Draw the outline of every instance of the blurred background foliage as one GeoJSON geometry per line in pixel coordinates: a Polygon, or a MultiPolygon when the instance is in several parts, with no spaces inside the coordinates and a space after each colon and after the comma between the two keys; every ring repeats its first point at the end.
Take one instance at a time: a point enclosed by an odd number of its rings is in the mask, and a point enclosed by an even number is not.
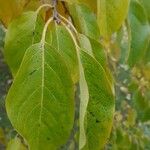
{"type": "MultiPolygon", "coordinates": [[[[150,4],[149,0],[131,0],[128,16],[124,23],[118,31],[112,35],[107,48],[107,52],[109,64],[114,77],[116,96],[116,110],[114,118],[114,122],[113,127],[110,138],[107,143],[108,143],[105,147],[106,150],[150,150],[150,4]]],[[[16,134],[11,125],[8,119],[5,111],[4,100],[12,80],[9,70],[3,58],[3,50],[5,33],[8,25],[11,21],[13,19],[19,15],[24,11],[29,10],[35,10],[40,4],[50,2],[47,0],[4,0],[6,1],[0,0],[0,66],[0,150],[5,149],[9,142],[16,134]]],[[[80,2],[84,3],[90,8],[95,10],[95,5],[91,4],[85,0],[80,2]]],[[[64,7],[59,3],[58,10],[62,12],[66,11],[64,7]]],[[[16,137],[14,142],[19,143],[17,137],[16,137]]],[[[49,16],[51,12],[48,10],[46,10],[49,16]]],[[[12,140],[9,144],[10,148],[12,140]]]]}

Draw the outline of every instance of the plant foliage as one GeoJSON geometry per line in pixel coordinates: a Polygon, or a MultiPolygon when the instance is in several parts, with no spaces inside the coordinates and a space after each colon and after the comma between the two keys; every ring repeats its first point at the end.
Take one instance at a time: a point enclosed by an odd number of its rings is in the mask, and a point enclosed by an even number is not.
{"type": "Polygon", "coordinates": [[[28,0],[16,1],[5,0],[0,7],[0,18],[3,24],[7,29],[3,54],[13,76],[13,82],[6,97],[6,111],[12,125],[18,134],[8,144],[7,149],[23,150],[27,149],[34,150],[56,150],[60,149],[71,150],[77,149],[84,150],[121,149],[148,149],[148,144],[150,137],[146,134],[149,129],[149,116],[150,110],[149,93],[150,77],[149,58],[150,54],[149,49],[150,30],[149,21],[149,6],[147,0],[99,0],[95,1],[85,0],[49,0],[51,1],[42,0],[42,3],[36,0],[26,1],[28,0]],[[116,113],[115,110],[115,102],[116,104],[116,113]]]}

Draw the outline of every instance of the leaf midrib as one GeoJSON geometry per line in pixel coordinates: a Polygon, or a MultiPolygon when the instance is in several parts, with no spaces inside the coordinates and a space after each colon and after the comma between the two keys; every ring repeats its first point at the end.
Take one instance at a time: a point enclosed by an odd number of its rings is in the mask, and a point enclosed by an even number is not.
{"type": "MultiPolygon", "coordinates": [[[[42,54],[41,53],[42,61],[42,65],[41,63],[42,69],[42,83],[41,84],[42,86],[41,91],[42,89],[41,94],[41,98],[40,109],[39,124],[40,125],[41,125],[42,119],[42,110],[43,106],[44,92],[44,80],[45,72],[44,74],[45,68],[44,62],[45,58],[44,47],[44,43],[41,44],[41,48],[42,54]]],[[[39,136],[40,138],[40,128],[38,128],[38,146],[40,142],[39,140],[40,140],[39,136]]]]}

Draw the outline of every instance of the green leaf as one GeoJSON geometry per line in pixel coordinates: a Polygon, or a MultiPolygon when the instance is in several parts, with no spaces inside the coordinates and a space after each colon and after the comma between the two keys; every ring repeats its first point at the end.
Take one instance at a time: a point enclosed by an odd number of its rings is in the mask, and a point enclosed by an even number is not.
{"type": "Polygon", "coordinates": [[[40,150],[44,148],[55,150],[61,148],[66,143],[68,139],[73,126],[74,118],[74,90],[72,80],[66,65],[63,59],[59,53],[55,49],[50,46],[46,44],[43,47],[43,43],[38,43],[31,46],[26,52],[18,72],[10,89],[6,101],[6,107],[9,119],[14,127],[25,139],[29,145],[30,150],[40,150]]]}
{"type": "Polygon", "coordinates": [[[57,51],[61,54],[65,61],[68,66],[69,69],[74,83],[76,83],[79,79],[78,62],[77,55],[76,51],[77,51],[74,43],[71,36],[70,35],[67,30],[64,26],[60,26],[56,24],[54,30],[53,29],[52,34],[51,45],[57,49],[57,51]]]}
{"type": "Polygon", "coordinates": [[[138,90],[134,93],[133,98],[133,105],[137,112],[137,116],[139,120],[145,122],[143,121],[147,121],[150,120],[150,114],[149,116],[150,112],[150,104],[149,99],[147,99],[143,96],[139,90],[138,90]]]}
{"type": "Polygon", "coordinates": [[[83,34],[79,34],[78,39],[79,37],[79,41],[80,47],[85,50],[86,50],[87,53],[91,55],[93,55],[93,52],[91,43],[88,37],[83,34]]]}
{"type": "Polygon", "coordinates": [[[150,4],[149,0],[140,0],[141,3],[144,7],[146,11],[148,17],[150,22],[150,4]]]}
{"type": "Polygon", "coordinates": [[[27,150],[27,146],[26,148],[18,137],[13,138],[15,139],[10,140],[7,146],[7,149],[5,150],[27,150]]]}
{"type": "Polygon", "coordinates": [[[69,8],[71,15],[73,18],[74,23],[79,32],[94,39],[99,40],[100,36],[100,34],[95,14],[85,5],[81,4],[71,4],[73,5],[69,5],[69,8]]]}
{"type": "Polygon", "coordinates": [[[99,42],[89,37],[89,38],[82,34],[80,34],[79,37],[80,45],[86,52],[92,56],[98,61],[105,71],[111,83],[113,82],[112,76],[108,67],[107,60],[104,48],[103,47],[99,42]]]}
{"type": "Polygon", "coordinates": [[[144,55],[145,55],[149,40],[150,32],[150,27],[148,23],[148,20],[145,14],[144,8],[141,6],[139,2],[133,1],[131,3],[129,14],[129,21],[131,29],[131,47],[129,56],[128,61],[128,62],[130,66],[134,66],[134,65],[139,63],[144,60],[143,59],[144,55]]]}
{"type": "MultiPolygon", "coordinates": [[[[83,149],[95,150],[99,150],[103,148],[110,134],[110,133],[112,126],[113,117],[114,109],[114,98],[112,90],[112,85],[110,85],[110,82],[103,68],[100,63],[87,53],[85,51],[81,50],[80,54],[81,58],[81,62],[82,64],[86,82],[88,87],[89,98],[87,107],[86,114],[84,121],[86,137],[86,144],[84,148],[83,149]]],[[[85,89],[81,89],[81,91],[83,90],[85,89]]]]}
{"type": "Polygon", "coordinates": [[[97,18],[100,30],[100,32],[103,37],[107,37],[111,36],[111,34],[115,32],[120,28],[124,21],[126,17],[128,12],[128,8],[130,0],[97,0],[97,18]]]}
{"type": "Polygon", "coordinates": [[[144,59],[145,63],[149,63],[150,61],[150,40],[145,54],[145,55],[144,59]]]}
{"type": "Polygon", "coordinates": [[[13,76],[15,76],[20,66],[22,59],[27,48],[34,43],[39,42],[41,38],[41,34],[43,29],[43,24],[40,18],[39,20],[36,12],[26,12],[18,18],[16,19],[9,25],[8,30],[6,33],[5,46],[4,54],[6,62],[7,62],[12,72],[13,76]]]}

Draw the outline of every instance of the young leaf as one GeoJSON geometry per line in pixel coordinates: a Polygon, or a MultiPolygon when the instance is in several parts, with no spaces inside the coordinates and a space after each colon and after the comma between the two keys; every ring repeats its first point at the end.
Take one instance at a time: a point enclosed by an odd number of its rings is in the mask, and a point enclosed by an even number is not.
{"type": "MultiPolygon", "coordinates": [[[[104,146],[110,134],[111,128],[112,128],[112,124],[114,109],[114,98],[112,90],[112,85],[110,85],[110,83],[104,70],[100,63],[87,53],[85,51],[81,50],[80,55],[84,73],[86,82],[88,87],[89,98],[87,107],[86,114],[84,121],[86,137],[86,144],[84,148],[82,149],[97,150],[102,149],[104,146]]],[[[83,90],[85,89],[80,89],[83,90]]]]}
{"type": "Polygon", "coordinates": [[[41,35],[43,28],[43,23],[40,17],[40,19],[39,19],[36,12],[26,12],[18,18],[16,19],[9,25],[8,30],[6,34],[5,44],[5,48],[4,53],[5,59],[9,66],[11,70],[13,75],[15,76],[20,66],[22,59],[27,48],[34,43],[39,42],[40,38],[41,40],[41,35]]]}
{"type": "Polygon", "coordinates": [[[107,37],[111,36],[111,34],[115,32],[120,28],[124,21],[127,15],[128,9],[129,4],[130,0],[97,0],[97,18],[100,30],[100,32],[103,37],[107,37]]]}
{"type": "Polygon", "coordinates": [[[77,56],[76,49],[75,45],[70,35],[66,29],[65,27],[57,25],[55,25],[55,27],[53,31],[52,30],[52,34],[51,45],[57,49],[58,51],[63,57],[69,69],[74,83],[76,83],[79,79],[78,62],[77,56]]]}
{"type": "Polygon", "coordinates": [[[79,32],[86,35],[87,36],[97,40],[99,40],[100,36],[100,34],[95,14],[85,5],[81,4],[71,4],[73,5],[69,5],[69,9],[74,21],[74,23],[79,32]]]}
{"type": "Polygon", "coordinates": [[[43,47],[43,43],[38,43],[31,46],[26,52],[18,72],[10,89],[6,101],[6,107],[9,118],[12,124],[15,128],[26,140],[31,150],[40,150],[44,147],[52,150],[61,148],[67,141],[69,137],[71,130],[73,126],[74,116],[74,93],[73,84],[69,73],[66,65],[63,59],[59,53],[55,49],[50,46],[46,44],[43,47]]]}
{"type": "Polygon", "coordinates": [[[141,6],[139,2],[133,1],[131,3],[129,14],[129,21],[131,29],[131,47],[129,56],[128,61],[128,62],[130,66],[134,66],[136,64],[141,62],[144,56],[145,55],[149,40],[150,32],[150,27],[148,23],[148,20],[145,14],[144,8],[141,6]]]}

